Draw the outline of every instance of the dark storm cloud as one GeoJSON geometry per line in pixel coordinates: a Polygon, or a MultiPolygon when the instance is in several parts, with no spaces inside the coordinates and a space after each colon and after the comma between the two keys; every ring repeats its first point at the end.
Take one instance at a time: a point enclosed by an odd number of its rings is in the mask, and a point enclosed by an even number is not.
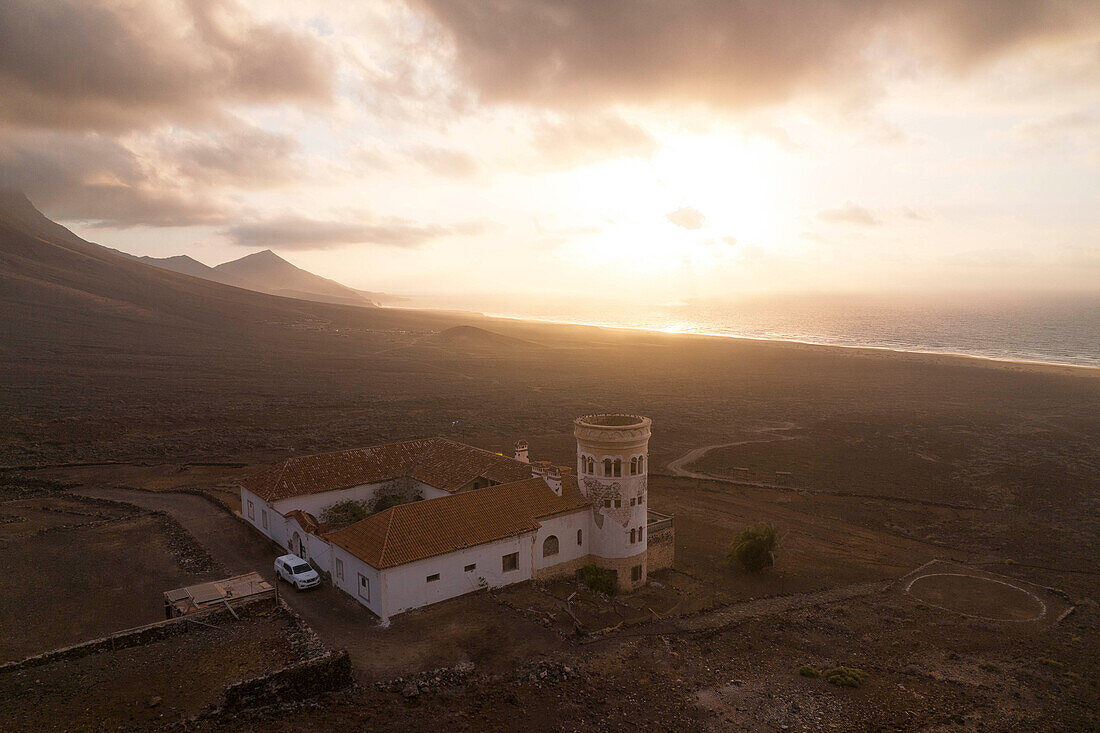
{"type": "Polygon", "coordinates": [[[225,233],[235,244],[248,247],[278,247],[284,249],[329,249],[351,244],[371,244],[413,249],[443,237],[477,233],[483,229],[483,224],[469,223],[448,226],[421,224],[404,220],[393,220],[375,223],[365,223],[316,220],[302,217],[284,217],[277,219],[229,227],[225,233]]]}
{"type": "Polygon", "coordinates": [[[823,210],[816,215],[819,220],[831,223],[845,223],[866,226],[877,226],[882,223],[871,211],[852,202],[848,202],[839,208],[823,210]]]}
{"type": "Polygon", "coordinates": [[[231,0],[187,0],[177,3],[149,1],[121,4],[75,0],[5,0],[0,7],[0,119],[11,124],[49,128],[119,130],[144,127],[166,121],[187,123],[219,117],[221,106],[228,103],[273,103],[298,100],[324,101],[330,94],[330,63],[313,38],[274,25],[256,22],[231,0]]]}
{"type": "Polygon", "coordinates": [[[0,185],[21,190],[51,217],[66,220],[85,220],[102,227],[153,226],[177,226],[225,222],[230,212],[229,202],[161,177],[153,166],[116,141],[97,135],[72,136],[47,133],[29,133],[0,136],[0,185]]]}
{"type": "Polygon", "coordinates": [[[427,8],[454,40],[459,68],[487,99],[525,101],[559,107],[662,100],[701,101],[717,107],[740,107],[780,102],[802,93],[861,93],[872,62],[900,49],[937,60],[944,69],[959,72],[1027,43],[1086,33],[1100,24],[1100,6],[1092,0],[973,0],[821,1],[687,0],[680,2],[638,2],[634,0],[412,0],[427,8]]]}

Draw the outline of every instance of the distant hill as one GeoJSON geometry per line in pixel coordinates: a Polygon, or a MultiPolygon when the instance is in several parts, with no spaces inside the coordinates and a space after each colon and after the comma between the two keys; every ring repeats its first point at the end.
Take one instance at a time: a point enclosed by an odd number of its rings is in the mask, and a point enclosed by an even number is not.
{"type": "Polygon", "coordinates": [[[168,270],[225,284],[252,290],[263,290],[246,279],[227,273],[223,273],[186,255],[177,255],[172,257],[159,258],[147,256],[133,257],[138,261],[168,270]]]}
{"type": "Polygon", "coordinates": [[[371,306],[376,304],[357,291],[332,280],[321,277],[298,267],[285,260],[270,250],[264,250],[217,266],[212,269],[222,277],[234,278],[251,284],[251,288],[274,295],[350,305],[371,306]]]}
{"type": "Polygon", "coordinates": [[[101,247],[85,241],[63,226],[49,219],[38,210],[22,192],[11,189],[0,189],[0,221],[15,229],[30,235],[65,243],[101,247]]]}
{"type": "Polygon", "coordinates": [[[492,351],[510,351],[528,349],[545,348],[540,344],[504,335],[473,326],[461,325],[444,330],[427,338],[422,342],[468,351],[494,350],[492,351]]]}

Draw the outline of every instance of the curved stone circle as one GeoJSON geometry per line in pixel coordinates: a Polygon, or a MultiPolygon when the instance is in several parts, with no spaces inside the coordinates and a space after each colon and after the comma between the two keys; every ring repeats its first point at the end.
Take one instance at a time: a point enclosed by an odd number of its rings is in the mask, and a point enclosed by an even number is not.
{"type": "Polygon", "coordinates": [[[910,588],[918,581],[926,578],[947,576],[973,578],[1006,586],[1022,592],[1036,601],[1040,607],[1040,612],[1033,617],[1022,619],[1013,619],[989,617],[970,614],[954,609],[938,605],[919,598],[916,600],[929,606],[978,620],[997,622],[1031,622],[1044,618],[1047,612],[1047,607],[1044,601],[1031,591],[1014,584],[1008,582],[969,573],[954,573],[939,572],[923,574],[911,579],[903,590],[907,595],[911,595],[910,588]]]}

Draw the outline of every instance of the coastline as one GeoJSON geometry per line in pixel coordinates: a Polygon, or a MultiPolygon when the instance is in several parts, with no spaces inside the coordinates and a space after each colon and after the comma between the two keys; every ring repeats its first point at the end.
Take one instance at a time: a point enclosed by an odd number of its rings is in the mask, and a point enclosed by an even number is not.
{"type": "Polygon", "coordinates": [[[870,352],[920,357],[933,361],[962,359],[1002,368],[1026,368],[1042,371],[1081,370],[1085,373],[1100,376],[1100,365],[1085,364],[1069,362],[993,356],[961,351],[945,351],[865,344],[851,344],[772,336],[761,336],[690,330],[675,330],[595,322],[575,321],[509,314],[447,308],[392,306],[377,306],[382,309],[483,318],[487,320],[527,324],[585,328],[668,337],[688,337],[781,345],[793,345],[818,349],[840,349],[853,352],[870,352]]]}

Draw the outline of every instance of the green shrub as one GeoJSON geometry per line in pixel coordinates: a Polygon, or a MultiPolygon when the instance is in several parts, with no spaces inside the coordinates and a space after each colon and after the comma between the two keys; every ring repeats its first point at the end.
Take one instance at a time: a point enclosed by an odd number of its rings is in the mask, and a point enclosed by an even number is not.
{"type": "Polygon", "coordinates": [[[774,564],[774,552],[777,548],[779,543],[779,530],[774,526],[764,522],[744,528],[738,535],[730,546],[728,557],[731,562],[738,562],[747,570],[753,572],[759,571],[774,564]]]}
{"type": "Polygon", "coordinates": [[[821,676],[821,672],[817,669],[809,665],[803,665],[798,671],[800,676],[811,678],[817,678],[821,676]]]}
{"type": "Polygon", "coordinates": [[[610,595],[614,594],[616,589],[614,576],[611,571],[600,567],[594,564],[588,564],[583,567],[581,571],[581,578],[583,583],[592,590],[610,595]]]}
{"type": "Polygon", "coordinates": [[[860,687],[865,678],[869,675],[862,670],[843,666],[837,666],[824,671],[822,675],[827,682],[834,685],[845,687],[856,688],[860,687]]]}
{"type": "Polygon", "coordinates": [[[321,521],[332,528],[340,528],[357,522],[369,516],[368,510],[362,503],[351,499],[332,504],[324,510],[321,516],[321,521]]]}
{"type": "Polygon", "coordinates": [[[408,503],[418,499],[411,499],[401,495],[390,494],[378,497],[372,507],[371,513],[378,513],[392,507],[408,503]]]}

